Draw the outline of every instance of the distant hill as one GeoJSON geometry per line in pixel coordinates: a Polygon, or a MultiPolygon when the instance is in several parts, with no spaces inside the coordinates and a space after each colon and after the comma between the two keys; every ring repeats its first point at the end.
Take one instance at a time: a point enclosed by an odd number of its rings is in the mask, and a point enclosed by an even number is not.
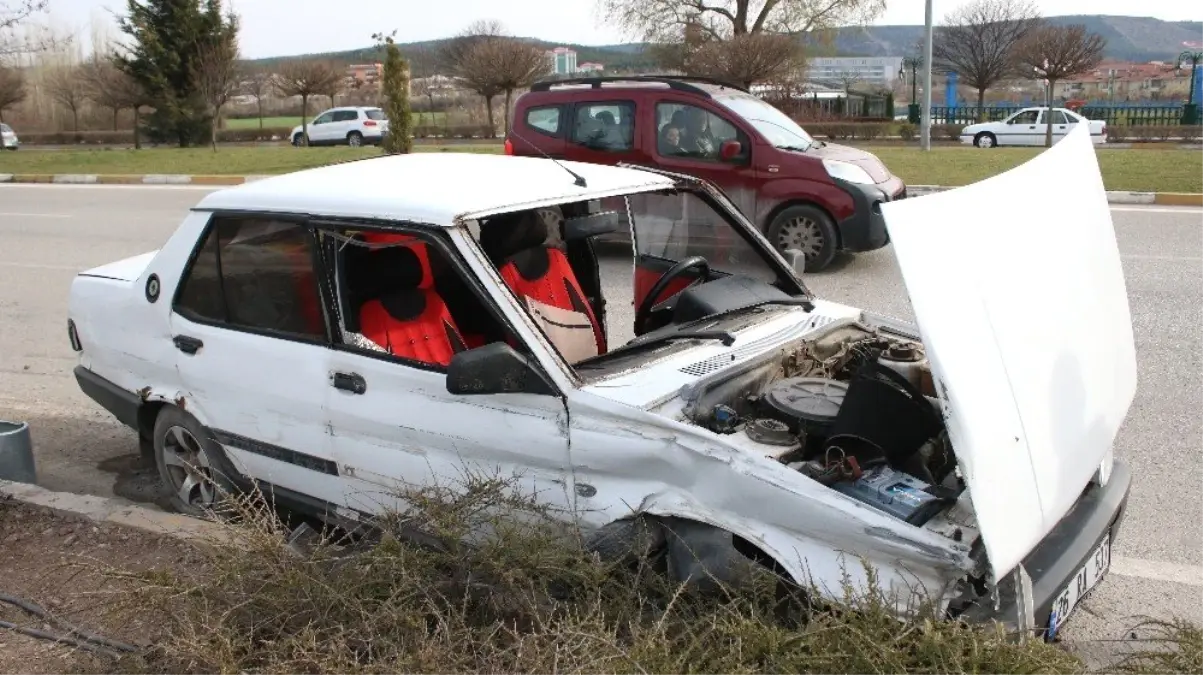
{"type": "MultiPolygon", "coordinates": [[[[1183,49],[1183,41],[1203,41],[1203,22],[1170,22],[1148,17],[1093,15],[1050,17],[1053,24],[1084,24],[1088,30],[1102,35],[1107,41],[1106,57],[1139,62],[1154,60],[1173,61],[1183,49]]],[[[873,56],[900,56],[911,52],[923,37],[923,26],[886,25],[888,26],[850,27],[839,29],[831,52],[842,55],[873,56]]],[[[583,45],[522,38],[547,49],[565,45],[577,51],[579,63],[596,62],[604,64],[608,70],[632,70],[654,68],[655,64],[646,53],[646,43],[633,43],[602,45],[583,45]]],[[[343,62],[379,61],[383,57],[375,47],[339,52],[278,57],[256,60],[251,63],[267,65],[302,57],[317,57],[343,62]]],[[[400,44],[403,55],[412,59],[437,52],[448,40],[441,39],[400,44]]]]}
{"type": "MultiPolygon", "coordinates": [[[[1173,61],[1183,49],[1183,41],[1203,41],[1203,22],[1170,22],[1148,17],[1081,15],[1048,18],[1049,22],[1057,25],[1084,24],[1089,31],[1102,35],[1107,41],[1106,57],[1139,62],[1154,60],[1173,61]]],[[[923,26],[872,26],[865,28],[852,27],[840,29],[835,42],[837,51],[846,55],[883,56],[897,56],[909,53],[923,38],[923,26]]]]}

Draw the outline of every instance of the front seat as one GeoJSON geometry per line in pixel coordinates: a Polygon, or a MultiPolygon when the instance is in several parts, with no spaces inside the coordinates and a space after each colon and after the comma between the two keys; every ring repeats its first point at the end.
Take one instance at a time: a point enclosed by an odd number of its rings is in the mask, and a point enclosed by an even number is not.
{"type": "Polygon", "coordinates": [[[532,317],[565,359],[572,363],[607,352],[604,330],[587,302],[574,272],[564,252],[549,243],[547,224],[536,212],[527,211],[493,218],[482,226],[480,239],[483,248],[497,267],[501,277],[518,298],[523,301],[532,317]]]}
{"type": "MultiPolygon", "coordinates": [[[[372,286],[379,295],[362,303],[359,312],[359,333],[397,357],[434,365],[447,366],[455,354],[467,348],[443,300],[434,289],[434,280],[426,244],[415,239],[372,251],[363,257],[364,263],[371,267],[372,286]]],[[[377,241],[364,237],[371,243],[384,243],[377,241]]]]}

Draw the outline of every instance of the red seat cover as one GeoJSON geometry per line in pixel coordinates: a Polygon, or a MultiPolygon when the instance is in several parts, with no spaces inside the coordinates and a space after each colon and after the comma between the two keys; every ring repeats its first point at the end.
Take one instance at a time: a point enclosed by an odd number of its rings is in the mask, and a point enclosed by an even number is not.
{"type": "Polygon", "coordinates": [[[443,300],[433,288],[434,281],[426,245],[407,235],[367,235],[364,240],[374,244],[413,241],[405,244],[372,251],[370,258],[373,265],[380,265],[379,277],[388,288],[380,297],[366,302],[359,308],[360,331],[364,336],[398,357],[446,367],[455,353],[467,349],[443,300]]]}
{"type": "Polygon", "coordinates": [[[595,337],[598,354],[604,354],[606,350],[605,336],[601,326],[588,303],[565,254],[557,248],[546,246],[539,246],[522,251],[511,257],[499,269],[500,275],[512,291],[520,297],[530,298],[555,308],[581,313],[587,316],[595,337]]]}

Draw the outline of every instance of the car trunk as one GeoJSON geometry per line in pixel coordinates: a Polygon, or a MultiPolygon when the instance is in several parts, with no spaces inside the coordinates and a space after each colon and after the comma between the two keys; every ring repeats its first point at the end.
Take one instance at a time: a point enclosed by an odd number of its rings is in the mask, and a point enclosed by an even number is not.
{"type": "Polygon", "coordinates": [[[998,176],[959,189],[883,205],[884,216],[926,349],[949,437],[967,485],[994,576],[999,579],[1017,565],[1072,507],[1097,471],[1108,470],[1114,441],[1137,388],[1135,350],[1124,278],[1106,196],[1087,128],[1081,124],[1065,140],[1023,165],[998,176]],[[1020,193],[1025,199],[999,198],[1020,193]]]}

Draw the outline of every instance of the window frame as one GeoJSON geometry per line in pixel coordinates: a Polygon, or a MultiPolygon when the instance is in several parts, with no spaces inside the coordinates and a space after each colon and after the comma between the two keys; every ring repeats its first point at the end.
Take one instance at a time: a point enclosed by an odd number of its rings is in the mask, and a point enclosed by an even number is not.
{"type": "Polygon", "coordinates": [[[320,114],[311,121],[309,125],[319,125],[328,124],[333,122],[334,111],[327,111],[320,114]],[[327,116],[328,115],[330,119],[326,121],[321,121],[323,117],[327,116]]]}
{"type": "Polygon", "coordinates": [[[523,124],[534,132],[550,138],[563,139],[566,137],[564,120],[566,116],[565,112],[568,107],[564,104],[545,104],[532,106],[526,109],[523,114],[523,124]],[[551,132],[536,126],[530,123],[531,112],[554,109],[558,112],[560,122],[556,132],[551,132]]]}
{"type": "MultiPolygon", "coordinates": [[[[171,301],[170,312],[190,322],[219,329],[320,346],[328,346],[333,339],[329,304],[320,280],[323,266],[318,254],[318,246],[314,229],[306,214],[280,213],[261,211],[192,209],[193,213],[208,213],[209,217],[201,233],[196,239],[181,271],[171,301]],[[227,320],[215,320],[179,310],[180,298],[201,253],[220,222],[225,219],[240,219],[238,218],[267,220],[291,223],[305,230],[305,237],[308,243],[318,298],[323,317],[323,335],[320,337],[231,323],[227,320]]],[[[220,247],[218,247],[216,260],[219,283],[224,283],[220,261],[220,247]]],[[[226,301],[223,284],[223,306],[226,301]]]]}
{"type": "Polygon", "coordinates": [[[634,99],[618,98],[609,98],[583,101],[576,101],[572,104],[569,116],[569,129],[564,137],[567,144],[589,151],[607,153],[632,153],[637,151],[639,143],[638,132],[638,105],[634,99]],[[576,123],[579,109],[593,107],[609,106],[620,107],[629,106],[632,125],[630,143],[628,147],[620,148],[610,148],[594,147],[575,140],[576,123]]]}
{"type": "MultiPolygon", "coordinates": [[[[315,236],[318,231],[334,232],[340,236],[338,230],[370,231],[376,233],[413,235],[436,249],[460,277],[468,291],[474,294],[483,307],[505,332],[509,333],[521,347],[518,352],[523,353],[535,363],[539,360],[535,350],[527,342],[504,315],[493,296],[474,273],[442,227],[417,222],[359,218],[315,217],[310,220],[315,236]]],[[[395,365],[446,375],[449,367],[410,359],[386,352],[366,349],[347,343],[343,337],[344,327],[340,295],[337,284],[345,283],[345,274],[335,250],[329,251],[335,256],[330,260],[325,260],[325,250],[321,250],[323,269],[322,281],[328,281],[332,285],[320,284],[328,296],[325,308],[331,349],[371,358],[395,365]]]]}
{"type": "MultiPolygon", "coordinates": [[[[752,135],[738,124],[728,117],[720,113],[690,101],[685,101],[672,98],[658,98],[652,108],[652,115],[655,135],[654,156],[659,160],[664,160],[680,162],[694,162],[709,166],[747,167],[752,165],[752,135]],[[743,149],[743,156],[731,161],[722,160],[721,155],[712,159],[688,155],[666,155],[661,153],[660,138],[659,110],[661,106],[692,107],[721,120],[732,127],[736,132],[736,140],[740,142],[743,149]]],[[[720,150],[721,145],[715,151],[720,150]]]]}
{"type": "Polygon", "coordinates": [[[360,119],[359,111],[355,110],[339,110],[333,112],[331,123],[342,122],[347,122],[356,121],[360,119]],[[345,116],[341,118],[340,116],[345,116]]]}

